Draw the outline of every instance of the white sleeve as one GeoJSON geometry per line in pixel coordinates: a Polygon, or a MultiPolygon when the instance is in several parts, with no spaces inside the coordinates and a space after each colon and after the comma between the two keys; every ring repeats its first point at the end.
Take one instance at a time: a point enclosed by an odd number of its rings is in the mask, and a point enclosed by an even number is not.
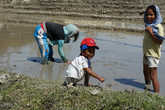
{"type": "Polygon", "coordinates": [[[88,60],[84,59],[82,61],[82,67],[84,68],[88,68],[88,60]]]}

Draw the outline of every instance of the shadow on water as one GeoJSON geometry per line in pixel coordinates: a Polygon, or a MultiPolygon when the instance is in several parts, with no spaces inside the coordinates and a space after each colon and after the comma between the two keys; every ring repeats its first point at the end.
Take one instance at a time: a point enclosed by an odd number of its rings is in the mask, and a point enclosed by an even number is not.
{"type": "MultiPolygon", "coordinates": [[[[40,63],[41,61],[41,57],[30,57],[28,58],[27,59],[27,60],[35,63],[40,63]]],[[[55,61],[53,62],[58,63],[64,63],[61,59],[57,58],[54,58],[55,61]]]]}
{"type": "Polygon", "coordinates": [[[39,63],[41,62],[41,58],[39,57],[29,57],[31,58],[27,58],[27,60],[32,62],[39,63]]]}
{"type": "Polygon", "coordinates": [[[61,60],[63,59],[55,58],[54,59],[56,63],[65,63],[61,60]]]}
{"type": "Polygon", "coordinates": [[[128,78],[130,79],[126,78],[119,78],[117,79],[113,79],[116,81],[123,84],[132,86],[137,88],[144,89],[144,83],[142,83],[135,81],[137,79],[132,79],[128,78]]]}

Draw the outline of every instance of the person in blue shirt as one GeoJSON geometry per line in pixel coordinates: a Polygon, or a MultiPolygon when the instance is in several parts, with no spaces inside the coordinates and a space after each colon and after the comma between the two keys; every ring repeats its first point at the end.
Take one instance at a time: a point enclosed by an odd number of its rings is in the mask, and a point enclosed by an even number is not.
{"type": "Polygon", "coordinates": [[[36,26],[34,33],[34,36],[38,45],[41,55],[41,64],[45,64],[49,62],[47,61],[54,61],[53,54],[53,48],[51,48],[55,45],[58,45],[58,52],[62,60],[66,63],[68,62],[68,60],[65,56],[63,50],[63,44],[65,43],[69,43],[72,38],[74,38],[73,42],[74,40],[75,42],[78,38],[79,34],[79,28],[76,26],[72,24],[69,24],[65,26],[64,25],[51,22],[44,22],[36,26]]]}

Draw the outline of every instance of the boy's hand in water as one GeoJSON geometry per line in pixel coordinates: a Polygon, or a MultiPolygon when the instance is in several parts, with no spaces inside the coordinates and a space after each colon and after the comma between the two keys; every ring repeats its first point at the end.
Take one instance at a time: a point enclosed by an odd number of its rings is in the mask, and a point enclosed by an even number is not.
{"type": "Polygon", "coordinates": [[[99,81],[103,83],[104,82],[104,78],[102,76],[101,78],[100,76],[99,81]]]}

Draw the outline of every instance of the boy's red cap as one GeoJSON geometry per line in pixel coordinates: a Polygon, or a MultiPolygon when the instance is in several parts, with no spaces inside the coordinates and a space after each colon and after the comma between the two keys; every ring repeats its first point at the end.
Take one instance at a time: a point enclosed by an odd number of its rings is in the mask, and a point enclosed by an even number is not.
{"type": "Polygon", "coordinates": [[[100,49],[99,48],[96,44],[93,38],[87,37],[83,39],[81,43],[81,47],[83,45],[87,45],[89,47],[95,47],[96,49],[100,49]]]}

